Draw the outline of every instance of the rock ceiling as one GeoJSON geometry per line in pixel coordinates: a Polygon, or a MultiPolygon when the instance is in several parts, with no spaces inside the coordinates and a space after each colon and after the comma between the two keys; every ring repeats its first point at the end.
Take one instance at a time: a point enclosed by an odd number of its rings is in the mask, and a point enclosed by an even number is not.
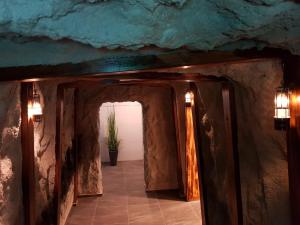
{"type": "Polygon", "coordinates": [[[286,49],[295,54],[300,55],[300,4],[293,1],[276,0],[143,0],[18,0],[0,0],[0,50],[4,56],[0,62],[0,66],[26,65],[37,64],[54,64],[64,62],[77,62],[97,58],[104,54],[102,49],[118,49],[135,50],[150,46],[167,49],[187,48],[193,50],[229,50],[270,47],[286,49]]]}

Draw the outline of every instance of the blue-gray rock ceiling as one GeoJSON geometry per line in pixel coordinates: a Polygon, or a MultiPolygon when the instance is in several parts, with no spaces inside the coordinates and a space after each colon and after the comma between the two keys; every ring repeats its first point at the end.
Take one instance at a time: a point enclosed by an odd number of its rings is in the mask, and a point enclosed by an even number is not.
{"type": "Polygon", "coordinates": [[[274,47],[287,49],[293,53],[300,55],[300,5],[292,1],[275,0],[144,0],[23,0],[0,0],[0,50],[6,58],[3,62],[0,58],[0,66],[11,65],[21,65],[47,63],[44,59],[34,59],[34,54],[40,55],[45,53],[45,59],[55,56],[56,60],[49,60],[49,64],[70,61],[80,61],[98,57],[103,53],[92,49],[97,48],[114,49],[118,48],[135,50],[147,46],[156,46],[160,48],[174,49],[184,47],[195,50],[228,50],[269,47],[274,47]],[[80,49],[85,49],[86,53],[79,56],[64,55],[63,48],[74,48],[75,45],[80,49]],[[17,59],[20,55],[13,57],[17,54],[33,54],[26,59],[17,59]],[[56,40],[68,39],[68,42],[62,43],[56,40]],[[70,41],[90,46],[86,47],[75,44],[70,41]],[[53,50],[57,48],[58,52],[53,55],[53,50]],[[14,58],[14,62],[8,62],[14,58]]]}

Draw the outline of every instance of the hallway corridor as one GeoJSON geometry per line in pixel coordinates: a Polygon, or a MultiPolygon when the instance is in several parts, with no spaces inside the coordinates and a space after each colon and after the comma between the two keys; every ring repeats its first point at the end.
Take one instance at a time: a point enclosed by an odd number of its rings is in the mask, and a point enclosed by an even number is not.
{"type": "Polygon", "coordinates": [[[146,193],[144,185],[144,174],[143,161],[129,161],[127,162],[118,162],[118,166],[114,167],[106,165],[102,165],[104,189],[104,193],[102,197],[96,197],[80,198],[78,206],[73,207],[66,225],[201,225],[200,205],[199,201],[189,202],[182,201],[178,197],[177,191],[163,191],[146,193]]]}

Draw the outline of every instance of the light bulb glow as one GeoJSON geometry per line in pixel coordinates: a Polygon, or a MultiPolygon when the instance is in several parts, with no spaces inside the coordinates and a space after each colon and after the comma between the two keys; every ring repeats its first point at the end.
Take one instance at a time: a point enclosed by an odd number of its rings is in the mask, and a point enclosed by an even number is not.
{"type": "Polygon", "coordinates": [[[288,90],[282,88],[277,90],[275,97],[275,114],[274,118],[279,119],[289,119],[290,117],[290,98],[288,90]]]}
{"type": "Polygon", "coordinates": [[[42,107],[40,101],[40,95],[36,93],[38,92],[35,90],[34,89],[33,100],[34,101],[28,103],[28,115],[29,119],[33,119],[36,122],[40,122],[42,117],[43,113],[42,107]]]}
{"type": "Polygon", "coordinates": [[[189,92],[186,92],[185,97],[185,103],[188,105],[193,105],[194,101],[194,95],[191,91],[187,91],[189,92]]]}

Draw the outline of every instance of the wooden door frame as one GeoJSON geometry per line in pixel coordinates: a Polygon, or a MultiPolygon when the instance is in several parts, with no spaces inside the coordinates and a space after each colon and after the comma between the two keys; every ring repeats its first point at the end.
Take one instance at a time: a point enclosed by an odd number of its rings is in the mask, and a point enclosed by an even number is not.
{"type": "Polygon", "coordinates": [[[29,118],[28,111],[28,104],[33,101],[33,83],[31,82],[26,83],[22,82],[21,85],[21,135],[22,157],[22,188],[23,198],[24,220],[24,225],[36,225],[36,221],[35,208],[36,204],[35,179],[35,171],[34,142],[34,123],[32,118],[29,118]]]}
{"type": "MultiPolygon", "coordinates": [[[[164,86],[173,88],[169,81],[185,82],[186,83],[192,81],[196,82],[200,81],[217,82],[224,81],[223,78],[213,78],[205,77],[199,78],[195,78],[188,74],[182,76],[182,78],[177,77],[171,78],[165,78],[161,80],[154,80],[150,79],[135,81],[131,81],[115,84],[118,85],[141,85],[164,86]]],[[[56,135],[55,154],[56,159],[55,172],[54,199],[54,204],[56,215],[55,221],[57,225],[59,224],[60,216],[60,205],[61,183],[61,135],[56,135]]],[[[208,215],[207,206],[207,199],[205,194],[204,183],[205,170],[202,166],[203,158],[201,155],[201,144],[197,142],[197,156],[199,172],[199,176],[201,176],[200,181],[201,208],[203,209],[201,211],[202,215],[203,225],[208,225],[207,222],[208,215]]],[[[63,121],[63,116],[62,114],[64,106],[63,101],[65,88],[73,87],[71,88],[78,87],[78,83],[74,83],[60,84],[57,88],[56,119],[56,134],[61,134],[61,132],[63,121]]],[[[175,106],[177,100],[173,98],[175,97],[175,90],[172,90],[173,102],[174,125],[176,130],[176,137],[178,138],[179,133],[178,130],[178,124],[176,125],[179,121],[177,109],[175,106]]],[[[195,116],[195,124],[198,124],[195,127],[196,140],[200,137],[199,134],[201,132],[200,125],[200,120],[199,116],[195,116]]],[[[195,100],[195,106],[200,103],[198,101],[200,97],[197,90],[195,100]]],[[[195,115],[197,115],[198,107],[194,107],[195,115]]],[[[239,221],[240,216],[234,219],[239,221]]],[[[177,143],[177,148],[181,144],[177,143]]],[[[181,162],[180,158],[177,162],[181,162]]],[[[178,151],[176,155],[179,155],[178,151]]]]}
{"type": "MultiPolygon", "coordinates": [[[[234,89],[232,85],[229,81],[222,81],[222,98],[225,127],[226,145],[226,158],[229,163],[229,172],[230,182],[229,182],[231,193],[229,193],[231,197],[229,202],[231,221],[232,225],[242,225],[243,223],[242,203],[241,192],[239,168],[239,160],[237,144],[237,131],[235,105],[234,89]]],[[[201,105],[201,98],[199,90],[195,82],[190,82],[190,88],[194,94],[194,104],[192,105],[192,109],[194,129],[195,141],[198,164],[199,186],[202,217],[202,225],[209,225],[208,217],[209,213],[207,194],[207,186],[205,183],[206,170],[205,165],[203,151],[204,147],[201,141],[201,138],[203,134],[203,128],[201,125],[200,111],[201,105]]]]}

